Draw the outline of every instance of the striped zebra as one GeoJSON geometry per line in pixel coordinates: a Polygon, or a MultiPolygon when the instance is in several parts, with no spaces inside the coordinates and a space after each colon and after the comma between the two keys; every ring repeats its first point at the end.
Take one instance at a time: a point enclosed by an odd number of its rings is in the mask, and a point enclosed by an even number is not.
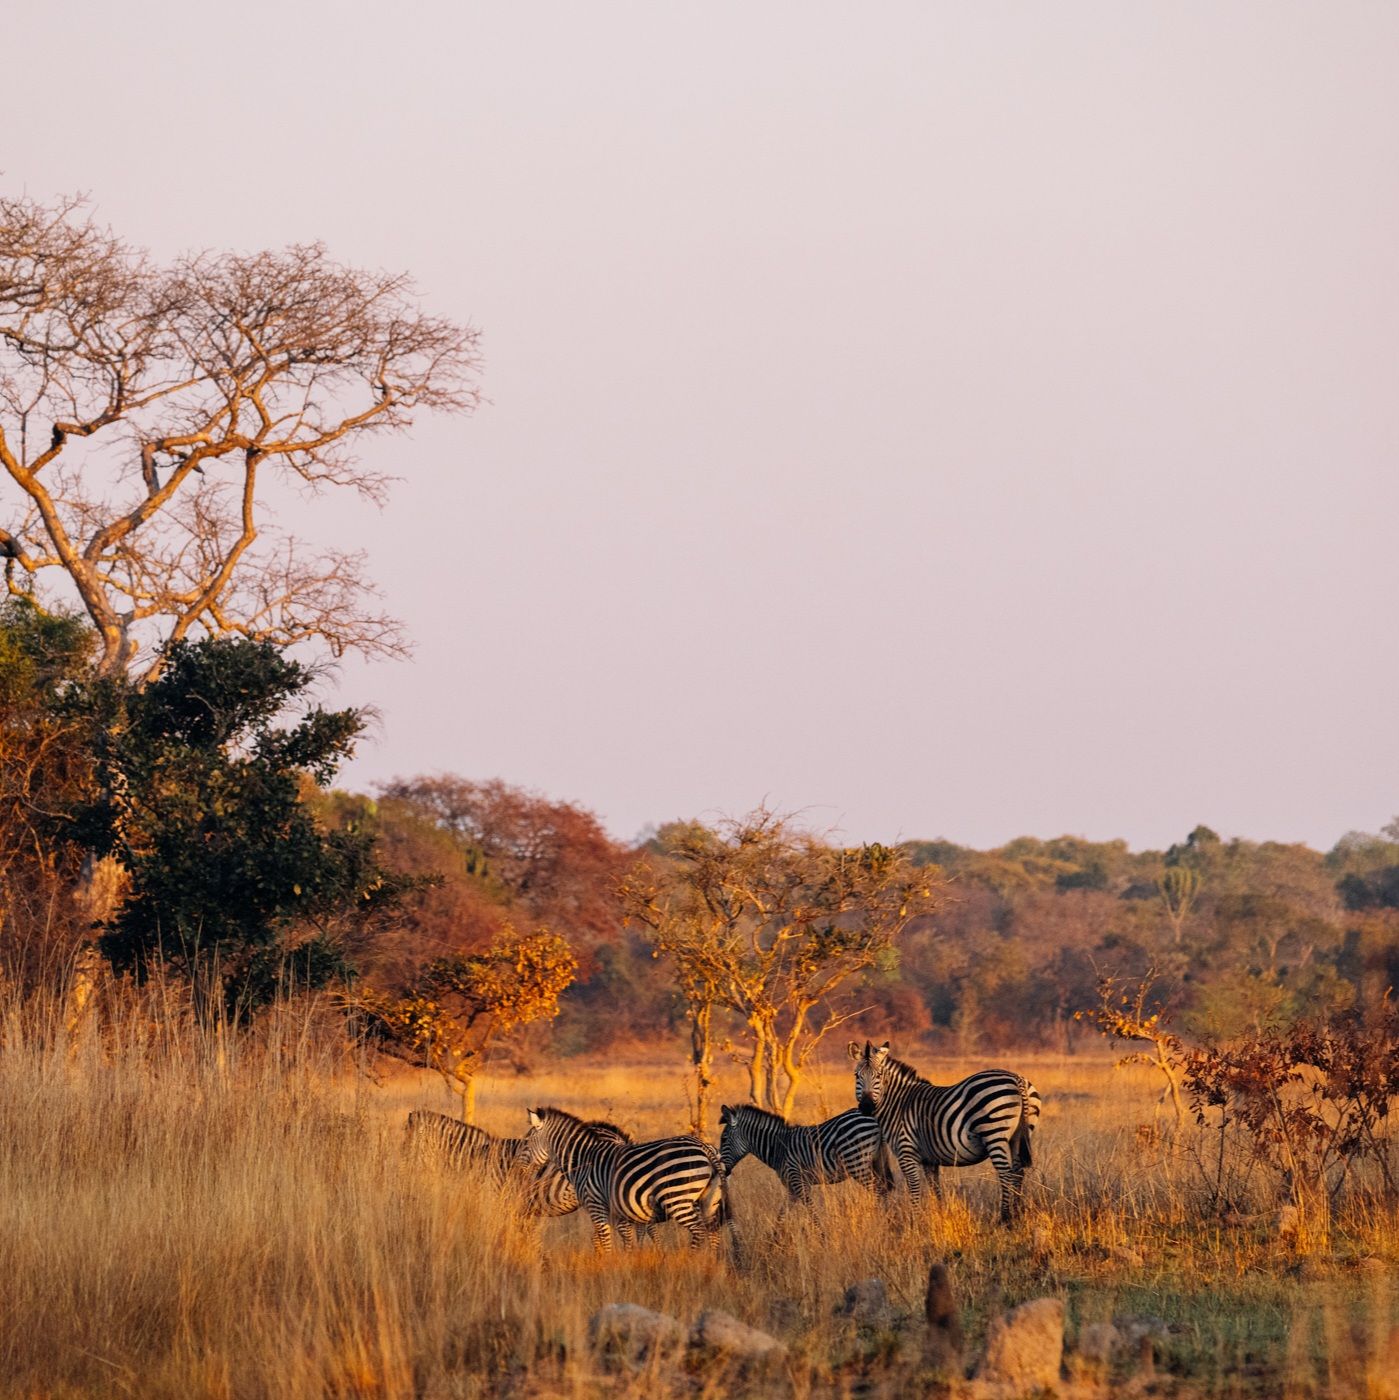
{"type": "Polygon", "coordinates": [[[611,1251],[614,1228],[624,1246],[632,1244],[636,1228],[668,1219],[687,1227],[693,1248],[717,1238],[717,1230],[728,1218],[726,1179],[717,1150],[694,1136],[680,1136],[642,1143],[619,1142],[599,1130],[598,1126],[557,1108],[530,1109],[530,1128],[519,1150],[519,1161],[538,1167],[550,1166],[565,1174],[593,1223],[595,1248],[601,1252],[611,1251]]]}
{"type": "MultiPolygon", "coordinates": [[[[407,1120],[407,1147],[424,1158],[442,1162],[452,1168],[480,1174],[498,1188],[513,1177],[524,1181],[516,1165],[522,1138],[501,1138],[449,1116],[425,1110],[413,1110],[407,1120]]],[[[564,1174],[547,1165],[541,1168],[523,1191],[526,1215],[558,1218],[578,1210],[578,1196],[564,1174]]],[[[599,1133],[620,1142],[630,1141],[626,1132],[608,1123],[598,1122],[590,1125],[599,1133]]]]}
{"type": "Polygon", "coordinates": [[[813,1186],[851,1179],[883,1195],[893,1184],[884,1156],[880,1123],[855,1108],[822,1123],[808,1126],[790,1125],[779,1115],[751,1105],[721,1107],[720,1156],[726,1175],[749,1153],[763,1162],[777,1174],[793,1200],[809,1204],[813,1186]]]}
{"type": "Polygon", "coordinates": [[[936,1086],[890,1055],[888,1042],[876,1048],[867,1040],[863,1047],[853,1041],[848,1048],[855,1065],[855,1091],[861,1113],[875,1117],[898,1160],[914,1200],[921,1198],[924,1167],[930,1167],[935,1195],[941,1198],[940,1167],[973,1165],[989,1158],[998,1175],[1001,1199],[1001,1219],[1008,1222],[1020,1211],[1024,1173],[1032,1164],[1031,1139],[1040,1114],[1040,1096],[1026,1078],[1006,1070],[982,1070],[950,1086],[936,1086]]]}

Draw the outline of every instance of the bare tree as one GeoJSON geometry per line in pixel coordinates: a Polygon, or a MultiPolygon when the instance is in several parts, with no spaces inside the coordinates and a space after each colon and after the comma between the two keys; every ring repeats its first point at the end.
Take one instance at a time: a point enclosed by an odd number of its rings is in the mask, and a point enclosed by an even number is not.
{"type": "Polygon", "coordinates": [[[317,492],[339,486],[379,500],[388,481],[356,459],[366,434],[406,429],[418,409],[467,411],[477,404],[478,333],[421,312],[407,276],[340,267],[319,244],[248,255],[204,252],[161,267],[88,218],[82,203],[0,198],[0,467],[18,495],[0,497],[0,550],[8,593],[32,596],[45,570],[68,580],[102,640],[98,664],[106,674],[135,666],[149,678],[159,666],[154,644],[188,635],[237,633],[282,644],[317,639],[333,651],[396,652],[403,647],[397,623],[374,610],[358,553],[334,550],[318,554],[265,521],[269,475],[317,492]]]}

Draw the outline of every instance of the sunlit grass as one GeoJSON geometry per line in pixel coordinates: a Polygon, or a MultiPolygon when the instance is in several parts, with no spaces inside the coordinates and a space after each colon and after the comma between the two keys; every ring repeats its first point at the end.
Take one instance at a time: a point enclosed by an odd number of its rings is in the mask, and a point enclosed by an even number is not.
{"type": "MultiPolygon", "coordinates": [[[[1266,1182],[1254,1175],[1248,1209],[1229,1226],[1204,1214],[1201,1167],[1137,1129],[1152,1123],[1156,1088],[1146,1071],[1114,1070],[1107,1059],[985,1056],[1029,1071],[1046,1101],[1025,1219],[1009,1230],[997,1225],[995,1179],[987,1167],[944,1173],[945,1203],[916,1209],[901,1196],[885,1207],[852,1183],[825,1189],[812,1210],[788,1209],[775,1176],[751,1159],[732,1178],[735,1224],[725,1258],[691,1254],[673,1226],[632,1255],[596,1258],[582,1217],[522,1224],[496,1195],[403,1157],[402,1124],[410,1107],[451,1108],[439,1083],[425,1076],[370,1083],[302,1028],[261,1044],[160,1033],[137,1017],[77,1049],[38,1041],[10,1018],[0,1069],[0,1395],[450,1396],[733,1393],[734,1378],[655,1360],[634,1376],[609,1373],[587,1345],[588,1318],[606,1302],[633,1301],[691,1322],[704,1308],[723,1308],[789,1343],[789,1370],[763,1383],[779,1394],[893,1394],[920,1392],[936,1381],[921,1353],[921,1303],[929,1262],[947,1260],[973,1349],[992,1314],[1034,1295],[1065,1297],[1071,1338],[1081,1324],[1127,1315],[1161,1320],[1154,1364],[1171,1394],[1380,1396],[1390,1369],[1399,1233],[1392,1212],[1362,1195],[1341,1204],[1331,1255],[1303,1260],[1273,1231],[1266,1182]],[[863,1329],[833,1314],[847,1286],[872,1275],[886,1282],[895,1316],[888,1329],[863,1329]]],[[[568,1063],[530,1077],[488,1079],[478,1095],[482,1126],[518,1135],[530,1105],[552,1103],[619,1123],[641,1138],[683,1131],[688,1116],[681,1055],[648,1062],[568,1063]]],[[[849,1069],[834,1063],[808,1087],[799,1116],[812,1120],[850,1103],[849,1069]]],[[[908,1055],[942,1082],[975,1066],[908,1055]]],[[[736,1072],[720,1097],[743,1098],[736,1072]]],[[[1118,1379],[1140,1363],[1118,1361],[1118,1379]]]]}

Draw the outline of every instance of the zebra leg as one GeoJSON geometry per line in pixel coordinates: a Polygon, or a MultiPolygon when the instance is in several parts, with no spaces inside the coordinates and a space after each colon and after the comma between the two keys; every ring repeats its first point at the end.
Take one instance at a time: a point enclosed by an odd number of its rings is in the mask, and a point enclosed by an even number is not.
{"type": "Polygon", "coordinates": [[[787,1205],[811,1205],[811,1183],[806,1173],[798,1167],[789,1166],[781,1178],[789,1197],[787,1205]]]}
{"type": "MultiPolygon", "coordinates": [[[[699,1249],[705,1246],[711,1234],[701,1214],[692,1202],[678,1203],[668,1218],[685,1227],[689,1233],[691,1248],[699,1249]]],[[[713,1237],[717,1242],[717,1232],[713,1232],[713,1237]]]]}
{"type": "Polygon", "coordinates": [[[1017,1170],[1013,1165],[1010,1151],[1005,1141],[988,1145],[988,1156],[997,1174],[1000,1190],[1000,1218],[1003,1223],[1012,1223],[1018,1210],[1023,1179],[1023,1170],[1017,1170]]]}
{"type": "Polygon", "coordinates": [[[599,1208],[590,1205],[589,1212],[592,1221],[594,1234],[594,1248],[596,1253],[611,1253],[613,1249],[613,1233],[609,1214],[605,1207],[599,1208]]]}
{"type": "Polygon", "coordinates": [[[899,1144],[896,1154],[912,1199],[916,1202],[922,1202],[924,1188],[924,1174],[916,1144],[907,1139],[899,1144]]]}
{"type": "Polygon", "coordinates": [[[940,1205],[943,1201],[943,1191],[939,1165],[934,1164],[928,1169],[930,1177],[934,1196],[940,1205]]]}
{"type": "Polygon", "coordinates": [[[882,1195],[881,1184],[869,1162],[860,1161],[850,1165],[846,1173],[847,1177],[857,1183],[863,1188],[882,1195]]]}
{"type": "Polygon", "coordinates": [[[636,1244],[637,1236],[637,1227],[631,1221],[619,1219],[615,1224],[615,1231],[618,1242],[623,1250],[630,1249],[636,1244]]]}

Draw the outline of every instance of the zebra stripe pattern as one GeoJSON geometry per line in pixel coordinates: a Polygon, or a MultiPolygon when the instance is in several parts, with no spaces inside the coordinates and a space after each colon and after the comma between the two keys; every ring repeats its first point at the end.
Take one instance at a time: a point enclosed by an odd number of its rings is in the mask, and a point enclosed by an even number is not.
{"type": "MultiPolygon", "coordinates": [[[[501,1138],[449,1116],[425,1110],[413,1110],[407,1117],[407,1147],[423,1159],[441,1162],[451,1168],[476,1173],[498,1187],[517,1174],[517,1161],[522,1138],[501,1138]]],[[[565,1175],[550,1166],[542,1167],[524,1191],[525,1214],[532,1216],[557,1217],[575,1212],[579,1206],[577,1194],[565,1175]]],[[[626,1133],[613,1125],[599,1122],[590,1125],[600,1134],[621,1142],[630,1141],[626,1133]]]]}
{"type": "Polygon", "coordinates": [[[751,1105],[721,1107],[720,1157],[726,1173],[731,1173],[737,1163],[750,1153],[771,1168],[778,1176],[794,1201],[809,1203],[813,1186],[851,1179],[882,1194],[893,1184],[883,1157],[882,1133],[878,1121],[854,1108],[821,1123],[808,1126],[790,1125],[779,1115],[751,1105]]]}
{"type": "Polygon", "coordinates": [[[972,1165],[989,1159],[996,1171],[1000,1188],[1002,1221],[1011,1221],[1021,1208],[1024,1173],[1032,1164],[1031,1138],[1040,1114],[1041,1098],[1029,1080],[1008,1070],[983,1070],[949,1086],[934,1085],[890,1055],[888,1042],[876,1048],[868,1040],[862,1048],[853,1041],[848,1048],[855,1065],[855,1089],[860,1111],[876,1119],[897,1158],[914,1199],[922,1197],[924,1167],[930,1168],[935,1195],[941,1198],[940,1167],[972,1165]]]}
{"type": "Polygon", "coordinates": [[[518,1160],[539,1167],[552,1166],[567,1178],[593,1223],[595,1247],[603,1253],[612,1250],[614,1229],[624,1246],[632,1243],[636,1228],[672,1219],[687,1228],[693,1248],[715,1239],[728,1214],[724,1172],[717,1150],[694,1136],[678,1136],[639,1144],[619,1142],[599,1131],[598,1127],[555,1107],[530,1110],[530,1129],[521,1146],[518,1160]]]}

